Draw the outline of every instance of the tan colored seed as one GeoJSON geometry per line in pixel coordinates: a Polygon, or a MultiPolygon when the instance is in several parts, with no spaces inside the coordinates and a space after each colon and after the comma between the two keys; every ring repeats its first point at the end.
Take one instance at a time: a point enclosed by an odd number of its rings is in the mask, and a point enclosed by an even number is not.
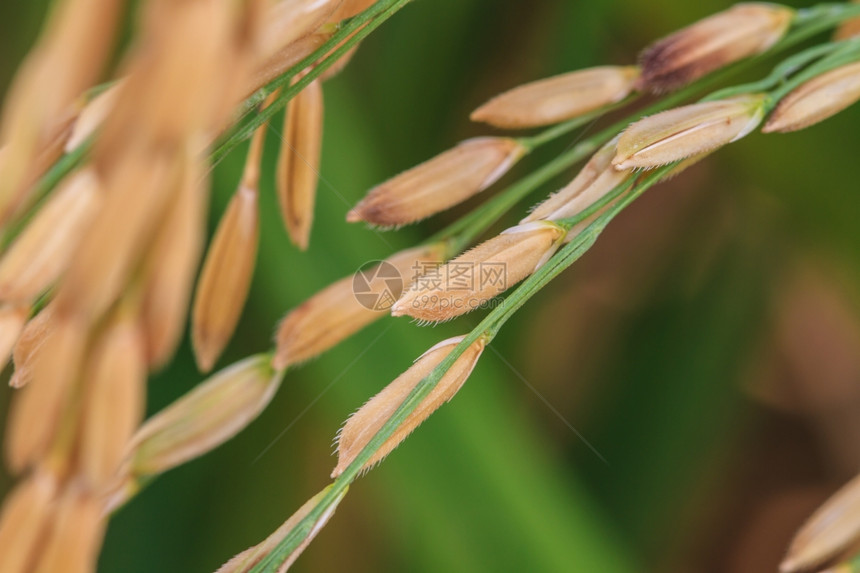
{"type": "Polygon", "coordinates": [[[487,302],[530,275],[546,262],[556,250],[565,234],[561,227],[548,221],[537,221],[514,227],[466,252],[416,281],[393,306],[391,310],[393,316],[410,316],[423,321],[435,322],[446,321],[479,308],[487,302]]]}
{"type": "Polygon", "coordinates": [[[806,570],[840,554],[860,539],[860,475],[843,487],[812,515],[797,533],[791,544],[787,555],[780,566],[780,570],[784,573],[806,570]]]}
{"type": "Polygon", "coordinates": [[[113,166],[110,173],[104,180],[104,188],[108,190],[101,209],[74,253],[72,262],[57,293],[56,303],[63,313],[74,313],[92,321],[107,310],[117,299],[132,273],[137,269],[140,257],[162,217],[173,187],[177,171],[176,156],[165,148],[156,153],[142,152],[123,155],[113,166]]]}
{"type": "Polygon", "coordinates": [[[73,175],[58,188],[0,260],[0,300],[22,304],[27,304],[33,301],[53,283],[70,264],[72,254],[99,208],[101,200],[101,192],[97,178],[91,170],[84,170],[73,175]]]}
{"type": "Polygon", "coordinates": [[[71,133],[65,145],[65,152],[71,152],[95,134],[114,107],[125,82],[121,80],[97,95],[84,106],[73,125],[71,133]]]}
{"type": "Polygon", "coordinates": [[[116,22],[123,2],[116,0],[63,0],[55,4],[40,39],[20,69],[9,90],[0,119],[0,141],[8,142],[7,156],[0,171],[0,221],[4,220],[32,193],[32,186],[27,184],[41,149],[51,138],[43,139],[46,135],[55,133],[74,102],[100,75],[104,64],[111,53],[116,22]]]}
{"type": "Polygon", "coordinates": [[[288,45],[266,60],[257,64],[250,75],[242,92],[242,96],[246,97],[284,73],[289,69],[322,46],[337,30],[335,26],[325,25],[314,33],[288,45]]]}
{"type": "MultiPolygon", "coordinates": [[[[860,17],[856,17],[845,21],[838,27],[834,35],[834,40],[845,40],[860,35],[860,17]]],[[[858,4],[860,0],[853,0],[853,3],[858,4]]]]}
{"type": "Polygon", "coordinates": [[[641,85],[651,91],[659,93],[679,88],[709,73],[741,59],[766,51],[784,35],[794,18],[795,11],[780,5],[765,3],[742,3],[704,19],[657,42],[645,50],[639,59],[642,68],[641,85]]]}
{"type": "Polygon", "coordinates": [[[338,21],[353,17],[365,11],[379,0],[344,0],[331,18],[332,21],[338,21]]]}
{"type": "Polygon", "coordinates": [[[142,319],[146,341],[147,361],[151,368],[158,368],[165,364],[173,354],[183,333],[190,296],[205,237],[205,231],[208,200],[208,179],[200,161],[190,150],[176,194],[166,219],[158,231],[146,260],[144,270],[142,319]]]}
{"type": "Polygon", "coordinates": [[[292,240],[300,249],[305,250],[308,246],[313,216],[322,147],[323,117],[323,94],[320,80],[312,82],[290,101],[286,109],[283,137],[278,158],[276,178],[278,194],[283,220],[292,240]]]}
{"type": "Polygon", "coordinates": [[[582,193],[549,215],[546,220],[555,221],[570,218],[577,216],[602,199],[608,194],[627,181],[634,174],[630,171],[618,170],[610,168],[605,171],[591,186],[582,193]]]}
{"type": "Polygon", "coordinates": [[[241,182],[219,224],[207,253],[195,295],[192,317],[192,342],[199,369],[204,372],[210,371],[232,336],[246,301],[254,270],[259,239],[258,189],[260,164],[265,136],[265,125],[254,134],[248,154],[241,182]]]}
{"type": "Polygon", "coordinates": [[[827,72],[801,85],[781,100],[762,130],[765,133],[777,132],[784,133],[800,130],[825,120],[840,112],[860,100],[860,63],[854,63],[827,72]]]}
{"type": "Polygon", "coordinates": [[[630,94],[639,75],[639,69],[635,67],[604,66],[564,74],[523,85],[497,96],[474,111],[470,116],[472,121],[484,122],[497,127],[509,129],[522,129],[554,124],[583,115],[624,99],[630,94]]]}
{"type": "Polygon", "coordinates": [[[8,496],[3,505],[3,509],[0,515],[0,570],[4,573],[28,573],[33,561],[42,549],[40,542],[50,524],[52,517],[52,507],[56,494],[56,484],[52,475],[42,472],[38,472],[18,485],[8,496]]]}
{"type": "Polygon", "coordinates": [[[340,5],[342,0],[280,0],[271,6],[267,13],[260,40],[260,54],[262,60],[267,60],[287,46],[301,39],[310,35],[331,18],[340,5]]]}
{"type": "Polygon", "coordinates": [[[32,573],[89,573],[95,570],[98,553],[104,533],[105,526],[102,514],[102,504],[96,497],[72,486],[63,493],[56,506],[56,513],[51,524],[51,531],[44,541],[32,573]]]}
{"type": "Polygon", "coordinates": [[[620,136],[613,165],[618,169],[654,168],[712,150],[742,138],[753,130],[760,122],[763,116],[766,96],[762,94],[752,94],[723,100],[704,102],[672,109],[643,119],[631,125],[620,136]]]}
{"type": "Polygon", "coordinates": [[[128,146],[142,142],[179,142],[189,135],[210,129],[223,119],[218,115],[226,110],[223,100],[226,94],[232,95],[233,78],[242,76],[235,68],[234,45],[230,37],[238,12],[231,2],[200,0],[191,2],[148,2],[144,6],[142,31],[127,69],[125,85],[112,111],[103,123],[94,153],[94,159],[99,167],[108,167],[128,146]]]}
{"type": "Polygon", "coordinates": [[[614,169],[611,163],[616,153],[617,138],[601,148],[586,164],[573,180],[565,187],[535,207],[529,215],[520,221],[520,224],[541,220],[555,220],[574,216],[601,198],[604,194],[609,192],[629,177],[629,172],[614,169]]]}
{"type": "Polygon", "coordinates": [[[144,341],[132,307],[121,307],[111,319],[92,348],[85,372],[80,434],[77,448],[79,469],[78,473],[93,490],[98,491],[108,487],[113,481],[133,434],[142,420],[145,397],[146,369],[144,341]]]}
{"type": "Polygon", "coordinates": [[[388,227],[409,224],[426,218],[460,203],[489,187],[509,170],[524,155],[525,150],[515,139],[494,137],[482,137],[464,141],[455,147],[393,178],[371,190],[347,215],[347,221],[352,222],[364,221],[376,225],[388,227]]]}
{"type": "MultiPolygon", "coordinates": [[[[420,382],[426,378],[451,352],[465,337],[457,337],[439,343],[417,359],[412,366],[366,403],[348,419],[338,436],[338,463],[331,476],[336,478],[349,466],[396,411],[420,382]]],[[[374,454],[361,470],[366,471],[384,458],[393,450],[416,428],[443,404],[451,399],[457,393],[471,373],[485,347],[485,340],[479,339],[470,346],[466,350],[440,379],[433,389],[374,454]]]]}
{"type": "MultiPolygon", "coordinates": [[[[322,491],[311,498],[281,526],[261,543],[252,547],[237,555],[218,569],[216,573],[248,573],[282,541],[310,512],[327,494],[332,486],[328,486],[322,491]]],[[[303,539],[301,544],[278,565],[277,573],[285,573],[292,565],[317,534],[327,523],[333,515],[338,505],[348,491],[348,486],[327,511],[323,513],[303,539]]]]}
{"type": "Polygon", "coordinates": [[[33,382],[16,393],[10,412],[10,418],[7,430],[5,451],[9,467],[18,474],[42,459],[53,445],[64,416],[71,395],[78,382],[81,363],[87,340],[87,330],[80,320],[64,317],[56,320],[42,350],[37,353],[33,365],[33,382]]]}
{"type": "Polygon", "coordinates": [[[279,386],[281,377],[272,370],[269,355],[257,355],[241,361],[217,373],[184,396],[145,422],[132,441],[130,465],[132,476],[156,475],[206,453],[231,438],[256,418],[269,402],[279,386]]]}
{"type": "MultiPolygon", "coordinates": [[[[338,281],[324,289],[287,314],[278,329],[274,367],[281,370],[319,355],[374,321],[386,315],[390,304],[402,293],[391,292],[392,300],[375,299],[388,288],[387,276],[383,276],[378,266],[360,275],[351,276],[338,281]],[[356,289],[356,280],[361,281],[363,276],[371,278],[356,289]]],[[[393,267],[405,289],[418,276],[433,269],[443,261],[444,245],[437,244],[403,251],[388,258],[385,262],[393,267]]]]}
{"type": "Polygon", "coordinates": [[[5,368],[20,337],[27,321],[29,317],[30,309],[26,306],[1,305],[0,308],[0,370],[5,368]]]}
{"type": "Polygon", "coordinates": [[[19,389],[29,383],[33,375],[32,370],[36,355],[42,347],[52,329],[53,309],[55,305],[49,304],[27,322],[13,350],[14,372],[9,385],[19,389]]]}

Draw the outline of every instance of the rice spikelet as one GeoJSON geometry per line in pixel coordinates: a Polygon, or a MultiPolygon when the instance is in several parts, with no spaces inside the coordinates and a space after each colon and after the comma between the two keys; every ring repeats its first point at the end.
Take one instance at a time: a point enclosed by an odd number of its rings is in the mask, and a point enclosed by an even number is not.
{"type": "Polygon", "coordinates": [[[134,438],[131,446],[130,471],[132,476],[156,475],[206,453],[232,437],[256,418],[269,402],[279,386],[281,377],[272,370],[269,355],[256,355],[241,361],[219,372],[199,385],[187,394],[145,422],[134,438]]]}
{"type": "Polygon", "coordinates": [[[462,202],[487,188],[504,175],[524,154],[525,150],[515,139],[494,137],[482,137],[466,140],[453,148],[393,178],[371,190],[347,215],[347,221],[352,222],[364,221],[371,224],[389,227],[408,224],[427,218],[462,202]]]}
{"type": "Polygon", "coordinates": [[[304,251],[308,246],[313,216],[322,147],[323,117],[323,93],[320,79],[312,82],[290,101],[286,109],[283,137],[278,158],[276,177],[278,196],[285,226],[294,244],[304,251]]]}
{"type": "Polygon", "coordinates": [[[784,573],[806,570],[842,553],[860,539],[860,475],[852,480],[827,500],[806,522],[797,533],[791,544],[787,555],[780,566],[780,570],[784,573]]]}
{"type": "Polygon", "coordinates": [[[20,304],[30,304],[55,281],[71,262],[71,255],[97,212],[101,201],[101,192],[97,178],[91,170],[83,170],[71,176],[50,197],[46,204],[17,238],[0,260],[0,300],[20,304]]]}
{"type": "Polygon", "coordinates": [[[4,369],[12,354],[13,350],[21,335],[29,316],[29,307],[25,306],[2,305],[0,308],[0,370],[4,369]]]}
{"type": "Polygon", "coordinates": [[[656,42],[641,53],[640,64],[642,68],[641,87],[659,93],[677,89],[709,73],[741,59],[766,51],[784,36],[794,18],[794,10],[776,4],[762,3],[742,3],[704,19],[656,42]]]}
{"type": "MultiPolygon", "coordinates": [[[[273,362],[275,369],[282,370],[292,365],[306,361],[326,351],[364,327],[387,314],[387,309],[382,308],[377,310],[357,298],[354,286],[355,276],[350,276],[336,282],[316,294],[286,315],[278,328],[275,357],[273,362]]],[[[443,260],[445,247],[441,244],[405,250],[390,257],[385,261],[394,267],[402,280],[403,287],[408,288],[415,278],[426,272],[431,271],[443,260]]],[[[380,277],[374,268],[365,275],[376,277],[367,284],[369,293],[382,293],[387,286],[385,277],[380,277]]],[[[396,297],[401,293],[391,293],[396,297]]]]}
{"type": "Polygon", "coordinates": [[[158,368],[166,364],[173,354],[182,336],[195,276],[205,238],[205,230],[208,200],[208,178],[204,172],[204,167],[194,154],[193,150],[189,150],[175,198],[162,227],[158,231],[144,266],[142,318],[146,342],[147,362],[151,368],[158,368]]]}
{"type": "Polygon", "coordinates": [[[85,372],[80,433],[77,449],[78,473],[93,490],[98,491],[108,487],[113,481],[133,434],[142,420],[145,398],[146,369],[144,340],[136,319],[135,309],[129,304],[118,309],[93,346],[85,372]]]}
{"type": "Polygon", "coordinates": [[[339,8],[335,12],[331,18],[332,21],[339,21],[354,17],[369,8],[379,0],[343,0],[339,8]]]}
{"type": "Polygon", "coordinates": [[[26,385],[32,379],[32,367],[37,353],[42,347],[52,328],[53,310],[54,306],[50,303],[27,322],[13,349],[13,355],[14,371],[9,383],[13,388],[20,388],[26,385]]]}
{"type": "Polygon", "coordinates": [[[280,0],[272,4],[267,12],[264,25],[259,39],[260,53],[263,59],[267,59],[298,40],[308,36],[329,20],[341,4],[341,0],[280,0]]]}
{"type": "Polygon", "coordinates": [[[104,534],[105,524],[103,519],[101,502],[91,494],[73,486],[66,489],[57,503],[50,532],[43,542],[33,573],[89,573],[95,570],[100,545],[104,534]]]}
{"type": "Polygon", "coordinates": [[[114,107],[124,85],[124,81],[120,80],[113,85],[97,95],[85,105],[74,122],[71,133],[64,147],[67,153],[75,149],[96,133],[114,107]]]}
{"type": "Polygon", "coordinates": [[[260,164],[265,136],[265,125],[254,134],[248,154],[242,179],[225,212],[210,245],[196,290],[192,318],[192,342],[198,366],[203,373],[210,371],[232,336],[247,297],[253,275],[259,239],[258,189],[260,164]]]}
{"type": "Polygon", "coordinates": [[[19,473],[41,460],[52,446],[59,430],[70,397],[78,382],[80,367],[87,341],[86,328],[79,320],[63,317],[57,319],[43,349],[36,355],[33,366],[34,381],[16,394],[11,409],[6,436],[5,449],[8,465],[14,472],[19,473]]]}
{"type": "Polygon", "coordinates": [[[424,321],[435,322],[445,321],[480,308],[488,301],[530,275],[546,262],[557,249],[566,232],[559,226],[549,221],[537,221],[514,227],[468,251],[415,282],[394,305],[391,310],[393,316],[410,316],[424,321]]]}
{"type": "Polygon", "coordinates": [[[87,320],[93,320],[102,314],[116,301],[132,273],[137,269],[139,258],[151,239],[171,194],[179,165],[171,150],[163,149],[156,153],[135,153],[124,156],[115,163],[111,173],[104,180],[104,188],[111,190],[106,195],[101,209],[77,248],[56,298],[58,306],[63,312],[79,314],[87,320]]]}
{"type": "Polygon", "coordinates": [[[513,129],[523,129],[554,124],[583,115],[624,99],[630,94],[639,75],[638,67],[603,66],[577,71],[537,81],[520,86],[495,97],[474,111],[470,117],[472,121],[483,122],[500,128],[513,129]]]}
{"type": "Polygon", "coordinates": [[[25,573],[29,571],[33,561],[42,551],[41,541],[50,525],[53,515],[53,505],[58,487],[53,476],[44,472],[37,472],[16,486],[14,490],[7,496],[0,514],[0,570],[4,573],[25,573]]]}
{"type": "MultiPolygon", "coordinates": [[[[216,573],[248,573],[280,543],[298,523],[300,523],[325,496],[332,486],[328,486],[324,490],[312,497],[282,525],[262,542],[237,555],[218,569],[216,573]]],[[[292,565],[319,532],[327,523],[333,515],[340,502],[348,491],[348,486],[325,513],[316,521],[299,546],[278,565],[277,573],[285,573],[292,565]]]]}
{"type": "Polygon", "coordinates": [[[860,100],[860,62],[829,71],[803,84],[782,99],[761,131],[767,133],[778,132],[783,133],[797,131],[821,122],[842,111],[860,100]]]}
{"type": "MultiPolygon", "coordinates": [[[[834,34],[834,40],[845,40],[860,35],[860,17],[856,17],[845,21],[839,26],[834,34]]],[[[853,3],[858,4],[860,0],[853,0],[853,3]]]]}
{"type": "Polygon", "coordinates": [[[547,199],[536,206],[529,215],[521,220],[520,224],[546,219],[559,209],[569,204],[592,187],[593,187],[598,179],[606,176],[607,170],[612,170],[612,160],[616,154],[617,137],[602,147],[585,165],[571,182],[561,190],[551,195],[547,199]]]}
{"type": "MultiPolygon", "coordinates": [[[[405,400],[418,384],[430,374],[465,337],[461,336],[443,341],[418,358],[412,366],[371,399],[348,419],[338,436],[338,463],[331,476],[336,478],[347,468],[405,400]]],[[[441,378],[433,389],[374,454],[362,469],[366,471],[385,457],[401,443],[408,435],[444,403],[449,401],[460,389],[474,368],[485,346],[485,340],[479,339],[470,346],[441,378]]]]}
{"type": "Polygon", "coordinates": [[[713,150],[742,138],[758,126],[764,114],[765,94],[751,94],[728,99],[698,103],[665,111],[638,121],[626,129],[618,140],[616,156],[612,164],[618,169],[654,168],[696,155],[713,150]]]}

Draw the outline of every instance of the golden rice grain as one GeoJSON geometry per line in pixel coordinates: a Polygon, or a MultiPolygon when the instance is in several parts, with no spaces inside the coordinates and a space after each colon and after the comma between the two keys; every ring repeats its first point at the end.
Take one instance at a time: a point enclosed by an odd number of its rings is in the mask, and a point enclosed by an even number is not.
{"type": "Polygon", "coordinates": [[[77,472],[88,486],[97,491],[107,488],[113,481],[131,438],[142,419],[145,399],[146,367],[144,341],[138,324],[135,309],[128,305],[117,310],[93,346],[84,373],[82,411],[77,449],[77,472]]]}
{"type": "Polygon", "coordinates": [[[20,304],[27,304],[32,302],[54,283],[71,262],[71,256],[98,210],[103,196],[96,176],[91,170],[85,169],[74,174],[57,189],[0,260],[0,300],[20,304]]]}
{"type": "MultiPolygon", "coordinates": [[[[834,35],[834,40],[845,40],[860,35],[860,17],[856,17],[845,21],[838,27],[834,35]]],[[[853,0],[853,3],[858,4],[860,0],[853,0]]]]}
{"type": "Polygon", "coordinates": [[[546,262],[556,250],[565,234],[564,228],[549,221],[536,221],[508,229],[501,234],[464,253],[440,267],[431,275],[426,275],[414,283],[394,305],[391,310],[393,316],[409,316],[429,322],[445,321],[477,309],[493,298],[532,274],[546,262]]]}
{"type": "Polygon", "coordinates": [[[267,13],[264,25],[259,39],[261,59],[266,60],[287,46],[301,39],[310,35],[331,18],[341,4],[341,0],[280,0],[271,6],[267,13]]]}
{"type": "Polygon", "coordinates": [[[292,241],[302,250],[307,249],[311,230],[322,148],[323,116],[323,94],[320,79],[312,82],[290,101],[286,110],[283,134],[277,165],[276,180],[279,201],[284,222],[292,241]]]}
{"type": "Polygon", "coordinates": [[[762,130],[765,133],[779,132],[784,133],[800,130],[825,120],[840,112],[860,100],[860,62],[840,67],[820,75],[798,87],[781,100],[762,130]]]}
{"type": "Polygon", "coordinates": [[[843,552],[860,539],[860,476],[853,479],[836,493],[810,517],[798,532],[792,542],[787,555],[780,566],[780,570],[784,573],[806,570],[827,560],[843,552]]]}
{"type": "Polygon", "coordinates": [[[740,139],[757,127],[764,114],[765,94],[751,94],[722,100],[704,102],[672,109],[643,119],[633,124],[622,133],[618,141],[617,154],[612,164],[618,169],[654,168],[709,151],[740,139]]]}
{"type": "Polygon", "coordinates": [[[54,306],[50,303],[27,322],[13,349],[14,372],[10,382],[11,387],[20,388],[26,385],[32,378],[32,367],[37,353],[42,347],[52,328],[53,310],[54,306]]]}
{"type": "Polygon", "coordinates": [[[124,85],[123,81],[119,80],[110,87],[98,94],[84,106],[74,122],[70,135],[65,144],[65,152],[70,152],[82,144],[96,133],[114,107],[124,85]]]}
{"type": "Polygon", "coordinates": [[[573,215],[552,216],[563,207],[567,211],[575,211],[581,206],[587,207],[598,197],[612,189],[626,177],[625,172],[614,169],[611,163],[616,154],[617,137],[601,148],[586,164],[568,185],[536,206],[529,215],[520,221],[521,224],[544,219],[556,219],[573,215]],[[611,187],[606,187],[614,183],[611,187]]]}
{"type": "Polygon", "coordinates": [[[219,372],[199,385],[190,392],[146,421],[134,437],[131,448],[130,471],[133,476],[156,475],[206,453],[232,437],[256,418],[269,402],[280,384],[281,377],[271,369],[269,355],[257,355],[239,362],[219,372]]]}
{"type": "Polygon", "coordinates": [[[549,125],[577,117],[624,99],[630,94],[639,75],[639,69],[635,67],[604,66],[569,73],[525,84],[495,97],[474,111],[470,116],[472,121],[484,122],[497,127],[511,129],[521,129],[549,125]]]}
{"type": "Polygon", "coordinates": [[[183,333],[192,288],[205,237],[208,200],[208,178],[200,161],[195,155],[193,149],[189,149],[177,190],[165,221],[158,231],[144,264],[142,320],[146,342],[147,362],[151,368],[158,368],[164,365],[173,354],[183,333]]]}
{"type": "MultiPolygon", "coordinates": [[[[428,376],[465,337],[456,337],[439,343],[417,359],[412,366],[366,403],[348,419],[338,436],[338,463],[331,476],[336,478],[349,466],[396,411],[418,384],[428,376]]],[[[485,341],[479,338],[462,354],[439,380],[436,386],[406,418],[396,430],[377,450],[362,469],[366,471],[389,454],[416,428],[444,403],[449,401],[457,393],[471,373],[485,347],[485,341]]]]}
{"type": "Polygon", "coordinates": [[[16,473],[20,473],[43,458],[52,446],[62,423],[69,399],[78,382],[81,364],[87,341],[87,330],[81,321],[66,317],[58,317],[41,351],[36,354],[33,366],[33,381],[17,393],[11,407],[5,442],[5,451],[9,467],[16,473]]]}
{"type": "Polygon", "coordinates": [[[232,336],[246,300],[253,275],[259,239],[258,189],[260,164],[265,136],[265,125],[254,134],[245,164],[245,169],[239,187],[233,196],[219,224],[207,253],[195,295],[192,317],[192,342],[200,371],[209,372],[232,336]]]}
{"type": "Polygon", "coordinates": [[[56,495],[57,485],[52,475],[42,472],[37,472],[20,483],[6,498],[0,518],[0,570],[4,573],[28,573],[33,561],[40,553],[40,540],[50,526],[53,515],[53,503],[56,495]]]}
{"type": "Polygon", "coordinates": [[[766,51],[784,36],[794,18],[794,10],[776,4],[762,3],[741,3],[689,26],[657,42],[645,50],[640,57],[642,87],[658,93],[679,88],[709,73],[741,59],[766,51]]]}
{"type": "Polygon", "coordinates": [[[0,305],[0,370],[4,369],[12,354],[13,350],[21,335],[29,316],[30,311],[29,306],[0,305]]]}
{"type": "Polygon", "coordinates": [[[152,234],[163,216],[177,175],[179,163],[171,150],[163,149],[156,153],[131,153],[120,158],[104,181],[104,188],[108,190],[98,214],[74,253],[72,262],[57,293],[56,301],[62,313],[74,313],[92,321],[110,307],[117,299],[132,273],[137,270],[141,254],[152,239],[152,234]]]}
{"type": "MultiPolygon", "coordinates": [[[[316,294],[286,315],[277,330],[276,353],[273,362],[275,368],[281,370],[312,358],[331,348],[364,327],[387,314],[387,307],[374,309],[374,305],[359,300],[356,296],[354,276],[350,276],[334,283],[316,294]]],[[[386,259],[386,263],[393,266],[400,278],[403,288],[407,288],[415,278],[428,271],[432,272],[443,259],[445,248],[441,243],[402,251],[386,259]]],[[[378,265],[364,274],[374,278],[367,283],[367,293],[383,294],[388,287],[385,276],[380,276],[378,265]]],[[[395,299],[401,293],[391,293],[395,299]]]]}
{"type": "Polygon", "coordinates": [[[335,12],[331,19],[334,21],[338,21],[353,17],[368,9],[379,0],[343,0],[339,8],[335,12]]]}
{"type": "Polygon", "coordinates": [[[393,178],[371,190],[347,215],[347,221],[352,222],[364,221],[376,225],[391,227],[413,223],[447,209],[462,202],[487,188],[505,174],[524,154],[525,150],[517,140],[509,138],[494,137],[483,137],[466,140],[453,148],[393,178]]]}
{"type": "Polygon", "coordinates": [[[104,533],[105,526],[102,514],[102,503],[96,498],[79,488],[72,486],[65,491],[57,502],[50,532],[42,543],[33,573],[89,573],[95,570],[98,553],[104,533]]]}

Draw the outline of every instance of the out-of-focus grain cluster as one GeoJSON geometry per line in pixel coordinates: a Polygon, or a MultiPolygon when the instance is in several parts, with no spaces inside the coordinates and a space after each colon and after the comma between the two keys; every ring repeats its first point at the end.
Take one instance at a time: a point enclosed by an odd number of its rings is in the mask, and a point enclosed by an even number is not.
{"type": "MultiPolygon", "coordinates": [[[[271,0],[151,0],[141,3],[136,36],[117,71],[104,69],[113,51],[114,30],[126,6],[120,0],[60,0],[38,44],[16,78],[0,119],[0,226],[10,241],[0,260],[0,358],[16,363],[12,385],[21,388],[12,402],[4,449],[8,466],[21,479],[0,514],[0,569],[5,573],[63,571],[73,573],[94,571],[107,510],[133,492],[138,477],[162,471],[215,446],[246,425],[268,403],[281,378],[271,371],[268,354],[220,373],[138,431],[144,413],[147,373],[169,362],[183,333],[203,244],[208,206],[208,145],[230,124],[241,100],[312,52],[333,34],[338,20],[361,12],[370,2],[271,0]],[[43,199],[36,183],[57,158],[85,146],[91,149],[84,162],[43,199]],[[115,82],[88,97],[87,90],[109,75],[115,82]]],[[[243,306],[254,264],[258,231],[257,196],[265,126],[254,136],[241,183],[215,235],[198,285],[192,330],[201,368],[210,369],[228,341],[243,306]]],[[[286,151],[303,153],[299,165],[285,151],[279,186],[291,234],[305,247],[310,228],[321,134],[321,92],[317,81],[289,106],[286,151]]]]}

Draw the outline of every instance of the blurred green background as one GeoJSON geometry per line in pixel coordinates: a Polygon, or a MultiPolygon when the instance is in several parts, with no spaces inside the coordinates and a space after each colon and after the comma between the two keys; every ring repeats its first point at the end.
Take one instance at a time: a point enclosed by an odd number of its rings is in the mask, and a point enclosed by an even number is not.
{"type": "MultiPolygon", "coordinates": [[[[355,484],[334,518],[294,567],[295,572],[586,571],[774,571],[786,544],[806,515],[860,467],[860,312],[860,203],[857,156],[860,145],[860,106],[798,135],[749,137],[647,194],[612,224],[591,252],[524,308],[487,351],[465,388],[380,466],[355,484]]],[[[480,199],[419,226],[381,235],[343,221],[345,213],[371,186],[473,135],[491,132],[468,122],[468,112],[494,94],[520,83],[585,66],[633,61],[639,49],[655,38],[729,5],[718,1],[421,0],[407,7],[365,42],[346,71],[326,85],[325,149],[311,249],[303,254],[291,246],[280,222],[273,187],[275,138],[270,136],[263,190],[263,237],[252,292],[240,328],[221,365],[268,348],[278,318],[314,292],[372,260],[419,241],[479,203],[480,199]]],[[[210,572],[235,553],[261,540],[329,481],[335,432],[346,417],[438,340],[470,331],[478,317],[468,316],[448,324],[421,328],[404,319],[382,320],[310,364],[289,373],[278,396],[260,419],[225,446],[160,478],[112,520],[100,566],[103,573],[210,572]]],[[[0,3],[0,91],[4,91],[45,16],[47,0],[0,3]]],[[[161,409],[200,381],[186,343],[171,368],[153,377],[149,411],[161,409]]],[[[238,180],[243,154],[237,151],[215,173],[212,228],[238,180]]],[[[524,161],[506,181],[512,181],[571,144],[571,138],[524,161]]],[[[573,171],[527,200],[497,228],[517,221],[527,207],[571,177],[573,171]]],[[[0,390],[0,412],[5,413],[10,391],[0,390]]],[[[2,475],[0,493],[9,489],[10,477],[2,475]]]]}

